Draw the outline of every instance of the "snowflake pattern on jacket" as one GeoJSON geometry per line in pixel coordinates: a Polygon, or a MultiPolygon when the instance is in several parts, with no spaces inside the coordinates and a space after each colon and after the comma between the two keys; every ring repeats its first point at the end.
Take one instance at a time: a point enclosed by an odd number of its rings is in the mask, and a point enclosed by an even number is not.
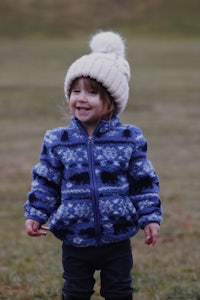
{"type": "Polygon", "coordinates": [[[147,143],[143,136],[140,128],[132,125],[123,125],[117,116],[108,121],[102,120],[90,139],[79,121],[73,117],[68,127],[62,127],[47,131],[44,138],[40,159],[40,163],[33,167],[32,173],[33,177],[32,187],[24,206],[26,218],[35,220],[43,224],[49,221],[49,226],[54,235],[65,243],[80,247],[97,246],[130,238],[136,234],[140,227],[142,229],[148,224],[153,222],[162,223],[162,212],[161,203],[158,195],[159,191],[159,179],[151,163],[147,158],[147,143]]]}

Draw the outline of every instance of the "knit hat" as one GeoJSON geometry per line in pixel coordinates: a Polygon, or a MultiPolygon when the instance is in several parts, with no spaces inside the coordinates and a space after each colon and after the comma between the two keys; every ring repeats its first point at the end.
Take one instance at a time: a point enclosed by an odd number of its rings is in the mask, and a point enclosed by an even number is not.
{"type": "Polygon", "coordinates": [[[125,45],[123,40],[121,36],[117,33],[110,31],[101,31],[94,35],[93,35],[89,43],[91,50],[91,54],[85,55],[76,60],[69,68],[66,75],[64,85],[64,90],[67,101],[69,98],[69,91],[73,80],[80,77],[90,77],[97,80],[99,82],[104,86],[113,98],[116,104],[117,114],[121,113],[125,108],[128,100],[129,92],[129,87],[128,82],[130,78],[130,68],[128,63],[125,57],[125,45]]]}

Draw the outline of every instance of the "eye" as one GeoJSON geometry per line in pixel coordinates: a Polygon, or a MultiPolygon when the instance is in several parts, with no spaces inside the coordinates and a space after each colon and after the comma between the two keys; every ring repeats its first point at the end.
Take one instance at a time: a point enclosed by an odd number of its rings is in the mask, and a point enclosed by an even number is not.
{"type": "Polygon", "coordinates": [[[81,90],[77,88],[73,88],[71,92],[72,93],[79,93],[80,91],[81,90]]]}
{"type": "Polygon", "coordinates": [[[97,93],[97,91],[93,89],[91,89],[88,91],[91,95],[92,94],[96,95],[97,93]]]}

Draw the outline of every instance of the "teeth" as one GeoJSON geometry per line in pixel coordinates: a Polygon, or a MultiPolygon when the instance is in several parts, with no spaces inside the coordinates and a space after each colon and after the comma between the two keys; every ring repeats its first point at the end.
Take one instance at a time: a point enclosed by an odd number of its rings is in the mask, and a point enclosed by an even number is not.
{"type": "Polygon", "coordinates": [[[82,110],[80,109],[85,110],[89,110],[89,108],[83,107],[77,107],[78,110],[82,110]]]}

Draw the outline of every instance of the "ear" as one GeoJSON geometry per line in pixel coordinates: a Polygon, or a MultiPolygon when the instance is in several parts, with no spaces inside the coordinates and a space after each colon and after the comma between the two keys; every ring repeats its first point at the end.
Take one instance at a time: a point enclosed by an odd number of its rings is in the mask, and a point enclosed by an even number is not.
{"type": "Polygon", "coordinates": [[[112,101],[111,103],[107,103],[106,107],[107,106],[106,108],[105,106],[106,114],[105,114],[107,117],[107,119],[110,119],[115,115],[116,111],[116,106],[114,102],[112,101]]]}
{"type": "Polygon", "coordinates": [[[113,100],[110,105],[110,110],[109,110],[112,116],[116,113],[116,104],[113,100]]]}

